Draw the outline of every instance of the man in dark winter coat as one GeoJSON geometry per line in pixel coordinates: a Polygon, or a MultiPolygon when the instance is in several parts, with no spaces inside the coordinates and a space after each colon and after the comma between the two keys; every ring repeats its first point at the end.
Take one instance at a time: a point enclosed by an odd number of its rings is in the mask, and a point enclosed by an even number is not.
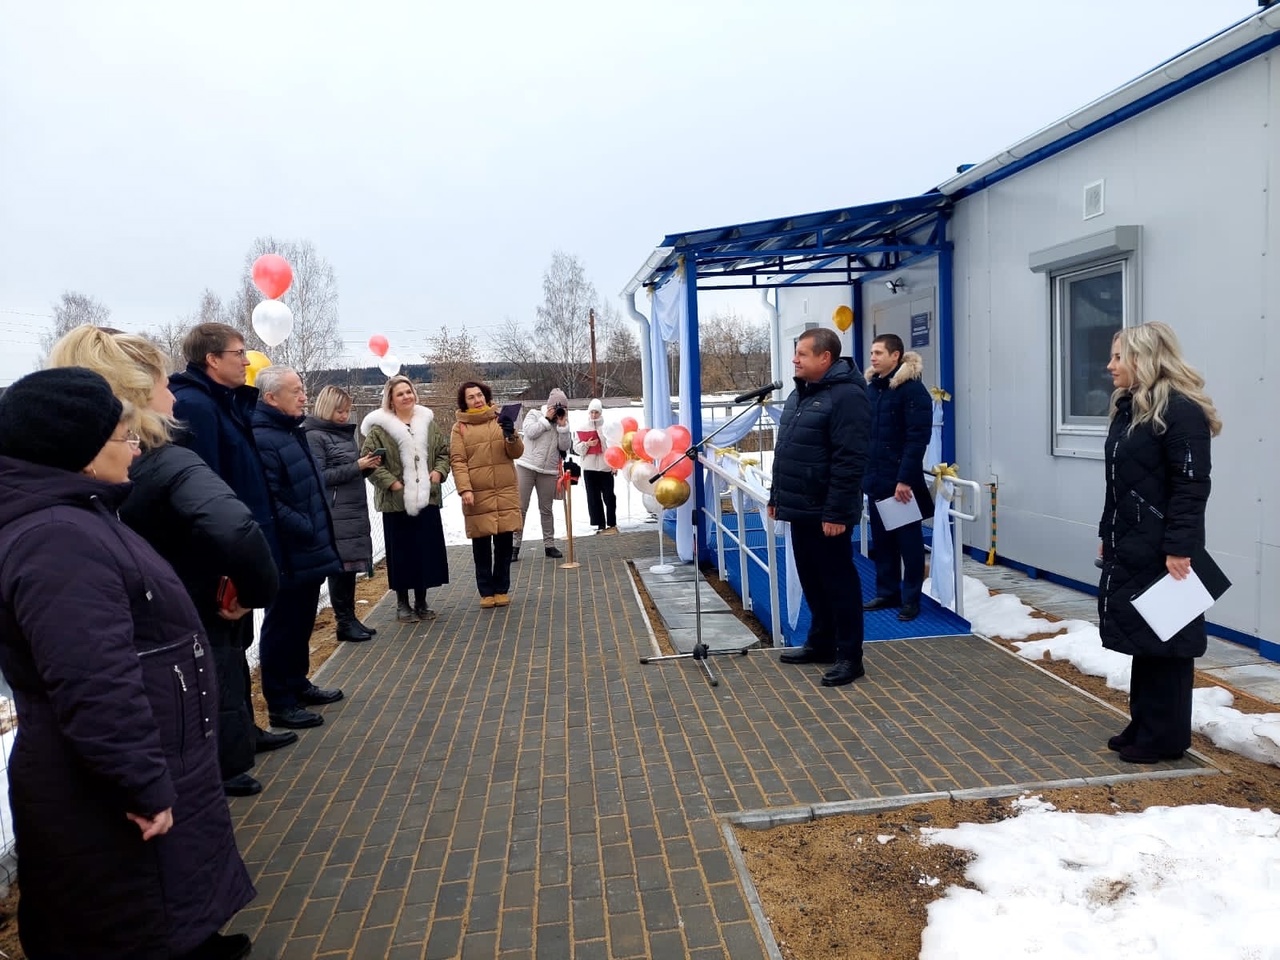
{"type": "Polygon", "coordinates": [[[824,686],[845,685],[864,675],[862,656],[863,632],[860,579],[852,557],[852,532],[861,515],[863,473],[866,466],[870,416],[865,387],[854,363],[839,356],[840,339],[831,329],[808,330],[800,336],[793,361],[796,388],[786,401],[775,450],[769,516],[790,523],[797,572],[813,619],[804,647],[781,655],[783,663],[834,663],[821,680],[824,686]]]}
{"type": "Polygon", "coordinates": [[[314,459],[303,427],[306,393],[298,373],[287,366],[271,366],[259,372],[257,382],[262,401],[255,411],[252,426],[277,521],[270,538],[281,574],[281,588],[276,600],[267,610],[260,637],[260,656],[263,691],[272,725],[302,729],[323,724],[323,716],[304,707],[342,700],[342,690],[318,688],[308,680],[310,636],[313,630],[320,589],[326,577],[341,570],[323,477],[314,459]]]}
{"type": "MultiPolygon", "coordinates": [[[[237,329],[222,323],[202,323],[191,330],[182,344],[187,368],[169,379],[175,399],[174,414],[187,428],[174,441],[192,450],[225,482],[250,511],[263,533],[270,537],[274,518],[252,431],[251,420],[259,392],[246,384],[247,357],[244,339],[237,329]]],[[[297,734],[266,732],[254,726],[250,674],[245,652],[253,643],[253,617],[248,615],[228,620],[207,609],[200,611],[210,642],[220,681],[220,742],[225,788],[230,795],[251,795],[261,791],[261,784],[247,773],[238,739],[247,723],[252,731],[249,749],[255,752],[277,749],[297,741],[297,734]]],[[[249,603],[262,591],[258,584],[234,583],[249,603]]]]}
{"type": "Polygon", "coordinates": [[[864,485],[872,505],[870,509],[872,556],[876,566],[876,596],[864,605],[865,611],[899,607],[898,620],[909,621],[918,617],[925,565],[922,519],[886,531],[875,502],[892,498],[903,504],[915,500],[923,516],[928,515],[932,501],[923,474],[923,460],[932,431],[932,399],[922,382],[923,360],[916,352],[905,353],[902,339],[892,333],[876,337],[871,348],[867,390],[871,411],[870,453],[864,485]]]}

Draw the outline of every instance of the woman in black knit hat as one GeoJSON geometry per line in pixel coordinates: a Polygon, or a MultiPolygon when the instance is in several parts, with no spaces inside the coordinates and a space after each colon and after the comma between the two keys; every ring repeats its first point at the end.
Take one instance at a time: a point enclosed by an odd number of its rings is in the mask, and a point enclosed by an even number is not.
{"type": "Polygon", "coordinates": [[[220,780],[216,746],[218,688],[198,616],[172,568],[116,517],[139,446],[133,409],[119,402],[102,376],[81,367],[36,372],[15,382],[0,400],[0,667],[13,691],[20,723],[8,770],[18,858],[22,865],[18,929],[27,956],[230,960],[248,955],[249,938],[216,932],[256,895],[238,852],[220,780]]]}

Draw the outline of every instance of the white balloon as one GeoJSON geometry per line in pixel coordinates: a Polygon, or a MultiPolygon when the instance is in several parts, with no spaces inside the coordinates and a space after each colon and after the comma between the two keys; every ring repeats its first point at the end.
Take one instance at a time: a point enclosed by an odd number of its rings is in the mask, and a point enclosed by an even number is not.
{"type": "Polygon", "coordinates": [[[622,425],[618,422],[606,423],[601,429],[608,446],[616,446],[620,445],[623,434],[622,425]]]}
{"type": "Polygon", "coordinates": [[[619,472],[625,482],[630,482],[631,476],[631,471],[634,461],[628,460],[627,461],[619,472]]]}
{"type": "Polygon", "coordinates": [[[641,494],[652,493],[653,485],[648,482],[656,471],[652,464],[644,461],[635,461],[632,466],[630,481],[641,494]]]}
{"type": "Polygon", "coordinates": [[[286,340],[292,331],[294,321],[292,312],[289,307],[279,300],[267,299],[260,302],[252,311],[252,325],[256,333],[268,347],[274,347],[286,340]]]}
{"type": "Polygon", "coordinates": [[[381,372],[389,378],[399,373],[402,366],[401,361],[393,354],[389,352],[379,359],[378,365],[381,372]]]}
{"type": "Polygon", "coordinates": [[[642,497],[642,504],[647,511],[653,514],[661,514],[663,510],[661,505],[651,493],[645,493],[642,497]]]}
{"type": "Polygon", "coordinates": [[[672,447],[672,440],[666,431],[661,428],[653,428],[644,437],[644,448],[649,457],[655,460],[660,460],[670,452],[672,447]]]}

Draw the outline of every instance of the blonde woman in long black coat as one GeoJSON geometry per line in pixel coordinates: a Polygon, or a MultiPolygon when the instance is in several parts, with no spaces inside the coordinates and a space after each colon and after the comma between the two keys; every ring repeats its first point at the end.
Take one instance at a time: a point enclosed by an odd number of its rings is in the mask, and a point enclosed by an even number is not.
{"type": "Polygon", "coordinates": [[[1174,330],[1156,321],[1119,331],[1114,339],[1108,369],[1114,384],[1110,428],[1105,448],[1107,488],[1100,528],[1102,567],[1098,606],[1103,646],[1133,657],[1130,688],[1131,723],[1107,744],[1129,763],[1150,763],[1179,758],[1190,745],[1194,659],[1204,654],[1208,643],[1203,615],[1163,643],[1133,606],[1132,599],[1167,573],[1180,580],[1189,575],[1192,556],[1206,547],[1205,510],[1210,492],[1210,439],[1221,431],[1221,422],[1204,388],[1204,379],[1184,361],[1174,330]]]}

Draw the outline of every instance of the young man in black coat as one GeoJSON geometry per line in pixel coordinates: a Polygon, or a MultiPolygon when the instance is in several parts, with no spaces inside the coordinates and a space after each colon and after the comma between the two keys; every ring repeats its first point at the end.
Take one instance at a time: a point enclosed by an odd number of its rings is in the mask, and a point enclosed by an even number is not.
{"type": "Polygon", "coordinates": [[[823,686],[845,685],[863,676],[863,620],[859,605],[862,585],[852,555],[852,531],[861,515],[863,473],[866,465],[870,415],[866,392],[860,373],[849,359],[840,358],[840,338],[830,329],[815,329],[800,335],[793,360],[796,387],[784,406],[774,458],[773,478],[768,509],[771,518],[790,522],[797,572],[813,618],[805,646],[780,656],[781,663],[835,663],[822,679],[823,686]]]}
{"type": "Polygon", "coordinates": [[[322,583],[328,576],[341,571],[324,481],[312,454],[303,425],[307,395],[298,373],[287,366],[271,366],[258,373],[257,382],[262,402],[254,412],[253,429],[276,520],[270,540],[281,574],[281,590],[266,612],[260,636],[260,660],[263,691],[272,725],[289,728],[304,728],[322,725],[324,716],[304,708],[342,700],[341,689],[320,689],[309,681],[309,647],[322,583]]]}
{"type": "MultiPolygon", "coordinates": [[[[246,384],[247,352],[242,333],[223,323],[203,323],[190,330],[182,345],[188,367],[170,378],[170,388],[175,398],[174,415],[186,427],[174,440],[195,453],[217,474],[244,504],[269,540],[275,522],[252,431],[251,420],[259,392],[246,384]]],[[[246,772],[237,734],[247,724],[252,731],[248,748],[252,753],[274,750],[297,741],[295,732],[275,733],[259,729],[253,722],[250,673],[245,654],[253,641],[253,616],[225,619],[214,611],[202,610],[202,621],[208,633],[220,682],[220,733],[223,756],[224,788],[229,795],[244,796],[261,792],[261,784],[246,772]]],[[[262,592],[257,584],[234,583],[249,603],[262,592]]],[[[268,593],[274,595],[274,583],[268,593]]]]}
{"type": "Polygon", "coordinates": [[[875,503],[892,497],[902,504],[915,500],[923,517],[930,511],[931,498],[924,480],[923,461],[932,430],[932,398],[922,382],[923,360],[916,352],[905,353],[902,339],[891,333],[876,337],[871,348],[867,390],[871,413],[870,452],[864,489],[872,503],[870,510],[872,557],[876,565],[876,596],[864,605],[866,611],[899,607],[898,620],[909,621],[918,617],[925,567],[922,519],[886,531],[875,503]]]}

